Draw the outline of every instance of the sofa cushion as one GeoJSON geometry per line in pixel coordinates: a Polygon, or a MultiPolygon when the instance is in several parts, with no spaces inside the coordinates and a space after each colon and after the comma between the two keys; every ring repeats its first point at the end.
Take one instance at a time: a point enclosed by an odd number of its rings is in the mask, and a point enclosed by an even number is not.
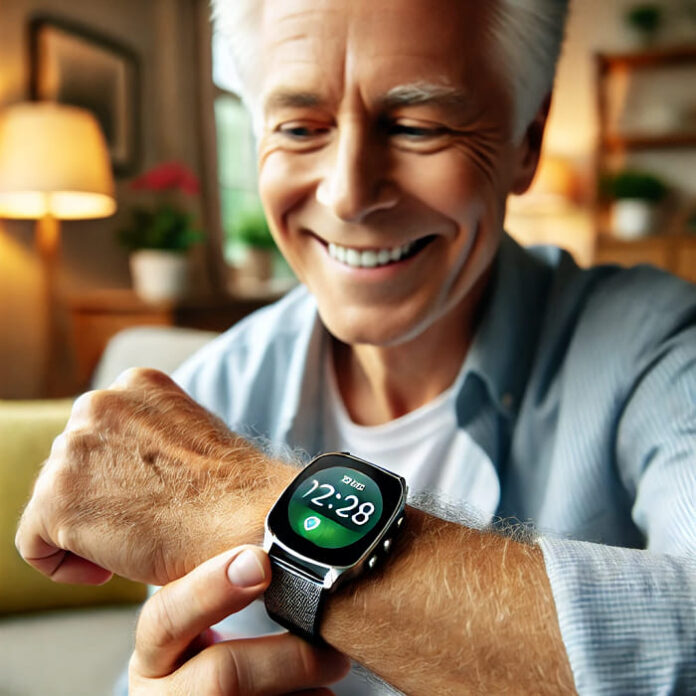
{"type": "Polygon", "coordinates": [[[0,613],[100,604],[109,604],[142,601],[146,593],[144,585],[116,578],[99,587],[55,583],[34,570],[21,559],[14,546],[14,537],[19,516],[30,494],[34,479],[42,463],[48,455],[53,440],[63,429],[68,418],[72,402],[68,400],[47,400],[43,401],[0,401],[0,613]]]}
{"type": "Polygon", "coordinates": [[[125,370],[132,367],[144,367],[155,368],[171,375],[181,363],[217,336],[216,332],[172,326],[146,326],[127,328],[114,335],[109,341],[99,361],[92,379],[92,389],[107,389],[115,379],[125,370]]]}

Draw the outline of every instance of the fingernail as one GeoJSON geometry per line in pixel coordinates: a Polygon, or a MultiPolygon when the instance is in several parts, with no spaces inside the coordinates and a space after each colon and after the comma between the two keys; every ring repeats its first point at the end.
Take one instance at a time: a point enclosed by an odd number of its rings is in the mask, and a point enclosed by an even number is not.
{"type": "Polygon", "coordinates": [[[265,571],[263,566],[253,551],[247,549],[237,556],[233,561],[228,568],[227,573],[229,580],[235,585],[241,587],[251,587],[259,584],[265,580],[265,571]]]}

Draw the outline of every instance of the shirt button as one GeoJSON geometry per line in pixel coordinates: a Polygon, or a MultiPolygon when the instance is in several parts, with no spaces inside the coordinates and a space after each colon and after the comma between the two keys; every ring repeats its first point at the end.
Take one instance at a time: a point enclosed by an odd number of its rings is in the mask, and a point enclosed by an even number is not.
{"type": "Polygon", "coordinates": [[[501,397],[501,403],[505,409],[512,409],[514,402],[514,397],[509,393],[504,393],[501,397]]]}

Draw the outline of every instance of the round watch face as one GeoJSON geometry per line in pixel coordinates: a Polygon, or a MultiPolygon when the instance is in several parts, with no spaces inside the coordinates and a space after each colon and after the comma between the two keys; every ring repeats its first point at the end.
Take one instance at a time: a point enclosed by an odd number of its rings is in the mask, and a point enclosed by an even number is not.
{"type": "Polygon", "coordinates": [[[373,529],[382,516],[383,502],[378,485],[366,474],[350,467],[336,466],[318,472],[306,480],[295,490],[288,504],[288,517],[291,528],[300,536],[322,548],[342,548],[357,542],[373,529]]]}

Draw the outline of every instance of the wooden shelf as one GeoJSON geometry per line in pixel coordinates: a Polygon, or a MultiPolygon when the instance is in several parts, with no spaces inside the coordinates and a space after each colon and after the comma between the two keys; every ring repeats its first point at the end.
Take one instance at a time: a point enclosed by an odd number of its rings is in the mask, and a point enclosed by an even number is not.
{"type": "Polygon", "coordinates": [[[648,134],[640,135],[626,135],[608,134],[603,139],[603,144],[606,149],[613,151],[632,150],[636,151],[640,150],[661,149],[675,149],[696,147],[696,132],[690,132],[688,133],[681,133],[658,135],[652,135],[648,134]]]}
{"type": "Polygon", "coordinates": [[[689,64],[696,61],[696,44],[683,45],[657,48],[642,51],[619,53],[598,54],[597,58],[601,71],[607,71],[626,68],[647,68],[661,66],[689,64]]]}
{"type": "MultiPolygon", "coordinates": [[[[596,181],[620,168],[630,169],[639,158],[632,157],[633,153],[654,151],[653,160],[664,161],[675,152],[696,162],[696,125],[689,116],[693,105],[692,73],[696,74],[696,42],[685,45],[662,47],[639,51],[596,54],[596,90],[599,130],[595,167],[596,181]],[[676,114],[684,112],[678,122],[652,131],[647,130],[648,118],[641,118],[650,107],[650,90],[670,75],[669,89],[659,93],[662,105],[676,114]],[[631,107],[627,107],[627,96],[633,87],[640,96],[631,107]],[[632,109],[626,115],[632,118],[622,121],[623,111],[628,108],[632,109]],[[623,131],[615,124],[624,122],[627,128],[623,131]]],[[[684,234],[688,211],[688,200],[676,207],[676,196],[669,210],[665,209],[660,229],[664,234],[631,241],[616,239],[600,231],[608,225],[608,202],[600,196],[594,209],[597,234],[594,259],[596,263],[617,263],[627,266],[643,263],[653,264],[696,283],[696,234],[684,234]]]]}

